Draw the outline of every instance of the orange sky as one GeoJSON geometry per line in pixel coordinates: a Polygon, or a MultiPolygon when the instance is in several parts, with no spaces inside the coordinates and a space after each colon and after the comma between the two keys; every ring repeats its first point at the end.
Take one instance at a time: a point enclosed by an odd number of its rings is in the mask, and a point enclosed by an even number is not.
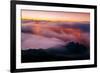
{"type": "Polygon", "coordinates": [[[22,10],[22,19],[27,19],[40,20],[44,20],[57,21],[74,21],[78,22],[85,21],[89,22],[90,20],[90,13],[84,13],[80,12],[82,13],[76,12],[60,12],[46,11],[38,11],[26,10],[22,10]]]}

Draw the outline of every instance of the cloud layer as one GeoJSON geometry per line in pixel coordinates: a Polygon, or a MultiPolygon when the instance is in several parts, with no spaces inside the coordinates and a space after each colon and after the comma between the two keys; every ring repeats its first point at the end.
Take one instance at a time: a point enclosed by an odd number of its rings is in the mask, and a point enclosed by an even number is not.
{"type": "Polygon", "coordinates": [[[72,42],[70,41],[77,42],[81,43],[87,46],[89,46],[89,41],[90,41],[89,39],[90,35],[89,33],[90,27],[88,23],[73,23],[69,22],[71,23],[67,22],[69,23],[66,22],[66,23],[48,22],[38,22],[38,23],[34,21],[33,22],[31,21],[32,22],[23,23],[21,29],[22,30],[21,33],[22,33],[21,36],[21,40],[22,38],[21,43],[22,49],[23,49],[36,48],[34,49],[42,48],[44,49],[52,47],[56,47],[65,45],[67,43],[72,42]]]}

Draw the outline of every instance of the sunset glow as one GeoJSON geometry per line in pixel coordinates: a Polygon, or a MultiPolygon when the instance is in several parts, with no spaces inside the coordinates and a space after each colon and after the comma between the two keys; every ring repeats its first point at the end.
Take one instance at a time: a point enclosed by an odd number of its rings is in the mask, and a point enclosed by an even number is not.
{"type": "Polygon", "coordinates": [[[90,14],[89,13],[85,13],[73,12],[60,12],[46,11],[36,11],[26,10],[22,10],[22,19],[26,19],[37,20],[41,20],[54,21],[66,21],[79,22],[86,21],[84,22],[89,22],[90,20],[90,14]]]}

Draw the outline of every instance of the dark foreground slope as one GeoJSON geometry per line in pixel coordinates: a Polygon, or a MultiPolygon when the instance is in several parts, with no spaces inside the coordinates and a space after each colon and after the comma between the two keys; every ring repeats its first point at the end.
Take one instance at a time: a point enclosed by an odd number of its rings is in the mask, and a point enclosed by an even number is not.
{"type": "Polygon", "coordinates": [[[88,48],[83,45],[78,43],[70,42],[69,44],[59,48],[55,48],[41,49],[43,48],[39,49],[35,49],[21,50],[21,61],[24,62],[37,62],[52,61],[62,61],[67,60],[65,61],[70,60],[85,60],[90,58],[89,48],[88,48]]]}

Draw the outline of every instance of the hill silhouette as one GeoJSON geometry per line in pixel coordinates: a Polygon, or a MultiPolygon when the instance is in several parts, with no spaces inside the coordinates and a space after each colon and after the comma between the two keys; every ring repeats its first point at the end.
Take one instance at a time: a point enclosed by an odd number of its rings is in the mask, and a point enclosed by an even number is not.
{"type": "Polygon", "coordinates": [[[89,48],[88,48],[83,45],[78,43],[70,42],[70,43],[65,45],[65,46],[58,48],[53,48],[41,49],[43,48],[37,49],[31,48],[27,50],[20,50],[22,51],[21,54],[21,62],[37,62],[52,61],[57,61],[72,60],[83,60],[91,58],[90,57],[90,52],[89,48]]]}

